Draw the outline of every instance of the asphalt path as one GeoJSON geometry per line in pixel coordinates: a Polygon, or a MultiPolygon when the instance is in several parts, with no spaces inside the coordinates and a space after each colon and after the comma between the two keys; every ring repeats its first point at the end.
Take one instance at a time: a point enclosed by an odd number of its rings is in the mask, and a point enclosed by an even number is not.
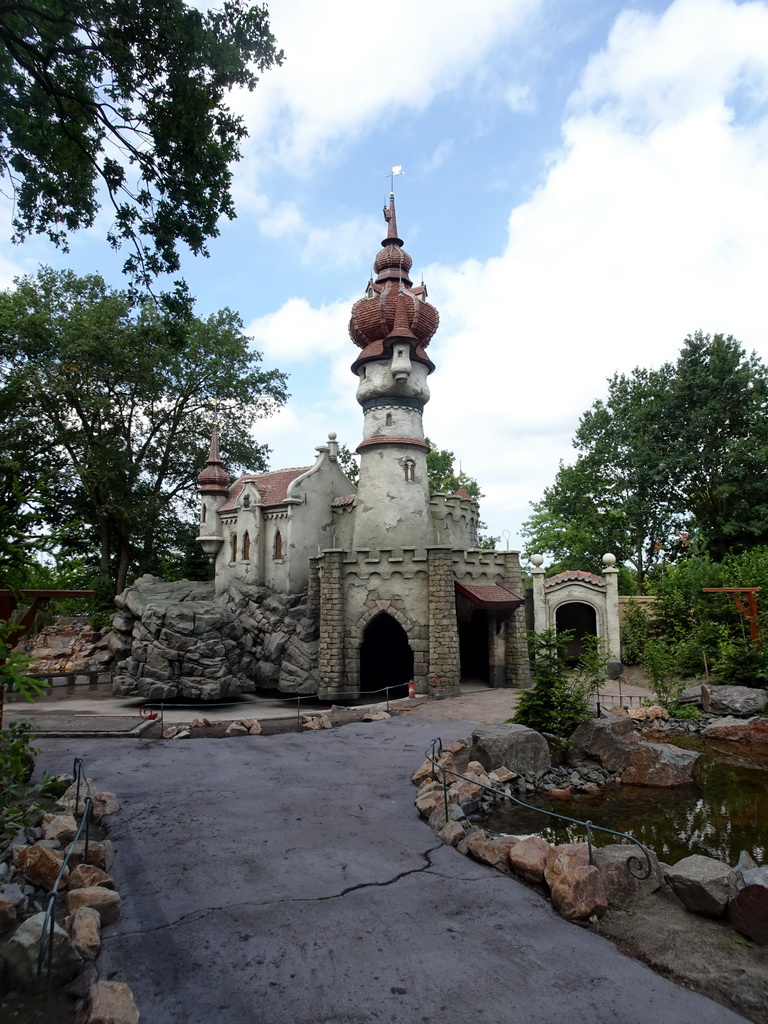
{"type": "Polygon", "coordinates": [[[382,722],[353,724],[333,731],[211,740],[151,741],[42,739],[38,765],[52,772],[68,770],[73,753],[80,755],[99,788],[117,793],[123,807],[109,826],[118,853],[112,872],[124,902],[122,920],[104,931],[99,973],[128,983],[147,1024],[371,1024],[610,1024],[736,1024],[744,1019],[704,997],[673,984],[619,953],[608,941],[558,917],[546,900],[525,886],[442,845],[414,810],[411,777],[433,735],[447,742],[471,734],[472,723],[401,717],[382,722]]]}

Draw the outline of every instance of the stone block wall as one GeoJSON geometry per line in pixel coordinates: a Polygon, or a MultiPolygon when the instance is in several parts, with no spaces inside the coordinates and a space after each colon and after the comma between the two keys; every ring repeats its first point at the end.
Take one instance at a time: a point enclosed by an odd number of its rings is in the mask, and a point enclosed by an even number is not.
{"type": "Polygon", "coordinates": [[[449,548],[434,547],[428,550],[429,570],[429,663],[430,686],[441,685],[447,696],[458,696],[460,692],[460,670],[459,643],[456,616],[453,564],[453,551],[449,548]]]}

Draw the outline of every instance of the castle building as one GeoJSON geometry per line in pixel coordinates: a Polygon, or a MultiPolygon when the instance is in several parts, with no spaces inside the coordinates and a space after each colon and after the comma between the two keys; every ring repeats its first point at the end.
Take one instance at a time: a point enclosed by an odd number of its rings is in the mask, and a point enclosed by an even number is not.
{"type": "Polygon", "coordinates": [[[257,475],[247,473],[231,483],[219,456],[218,435],[214,428],[208,460],[198,479],[201,502],[199,542],[214,562],[216,593],[224,596],[232,582],[268,586],[280,594],[307,594],[307,614],[318,622],[317,680],[319,696],[370,693],[414,679],[417,692],[459,695],[461,677],[485,680],[490,686],[520,686],[529,683],[522,576],[518,552],[477,549],[478,504],[464,490],[453,494],[430,494],[422,414],[430,397],[428,378],[436,368],[426,352],[440,320],[423,284],[414,287],[410,277],[412,261],[398,236],[394,193],[384,211],[387,231],[363,297],[353,304],[349,332],[359,351],[351,367],[363,416],[359,479],[356,487],[340,467],[335,433],[318,449],[314,465],[257,475]]]}

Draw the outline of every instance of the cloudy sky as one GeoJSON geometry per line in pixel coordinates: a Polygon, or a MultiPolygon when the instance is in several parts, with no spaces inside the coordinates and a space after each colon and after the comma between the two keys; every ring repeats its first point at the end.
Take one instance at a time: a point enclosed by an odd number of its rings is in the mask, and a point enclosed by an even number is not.
{"type": "MultiPolygon", "coordinates": [[[[232,97],[251,133],[236,174],[237,221],[223,224],[208,261],[187,259],[182,267],[203,316],[225,305],[239,311],[266,362],[289,372],[292,398],[280,416],[256,424],[257,435],[273,449],[272,468],[308,464],[330,429],[353,448],[361,438],[362,420],[349,367],[356,352],[346,333],[350,306],[362,294],[385,230],[381,210],[389,191],[388,168],[399,163],[406,173],[396,180],[399,231],[442,319],[429,351],[436,365],[424,427],[434,442],[451,450],[486,492],[481,512],[491,531],[518,546],[520,525],[570,450],[579,415],[604,393],[607,376],[673,359],[686,335],[696,330],[731,333],[768,359],[768,2],[723,0],[649,0],[630,6],[614,0],[338,0],[271,0],[272,28],[286,55],[284,67],[266,74],[255,93],[232,97]]],[[[0,243],[0,285],[44,263],[102,274],[119,286],[121,261],[96,231],[79,234],[66,257],[36,238],[21,247],[0,243]]]]}

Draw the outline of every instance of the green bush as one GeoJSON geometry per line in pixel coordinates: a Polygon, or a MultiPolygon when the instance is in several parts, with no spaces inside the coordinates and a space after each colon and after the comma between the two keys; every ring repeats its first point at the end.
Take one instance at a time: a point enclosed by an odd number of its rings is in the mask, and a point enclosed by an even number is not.
{"type": "Polygon", "coordinates": [[[31,813],[44,799],[49,779],[45,778],[38,785],[29,782],[34,766],[34,758],[38,752],[31,744],[32,738],[28,722],[11,722],[6,731],[0,734],[0,832],[13,835],[27,824],[31,813]]]}
{"type": "Polygon", "coordinates": [[[650,680],[657,702],[662,706],[668,709],[676,705],[684,684],[677,674],[676,652],[673,647],[659,640],[648,640],[644,646],[643,659],[643,666],[650,680]]]}
{"type": "Polygon", "coordinates": [[[534,687],[522,694],[513,720],[541,732],[551,733],[561,737],[568,737],[579,723],[593,717],[595,696],[606,677],[607,654],[598,638],[590,635],[584,638],[582,656],[575,669],[569,670],[567,665],[568,647],[574,632],[550,630],[528,635],[534,666],[534,687]]]}
{"type": "Polygon", "coordinates": [[[641,665],[644,647],[650,636],[651,626],[651,620],[645,608],[636,601],[629,601],[626,605],[622,630],[622,641],[623,647],[622,654],[623,662],[628,665],[641,665]]]}

